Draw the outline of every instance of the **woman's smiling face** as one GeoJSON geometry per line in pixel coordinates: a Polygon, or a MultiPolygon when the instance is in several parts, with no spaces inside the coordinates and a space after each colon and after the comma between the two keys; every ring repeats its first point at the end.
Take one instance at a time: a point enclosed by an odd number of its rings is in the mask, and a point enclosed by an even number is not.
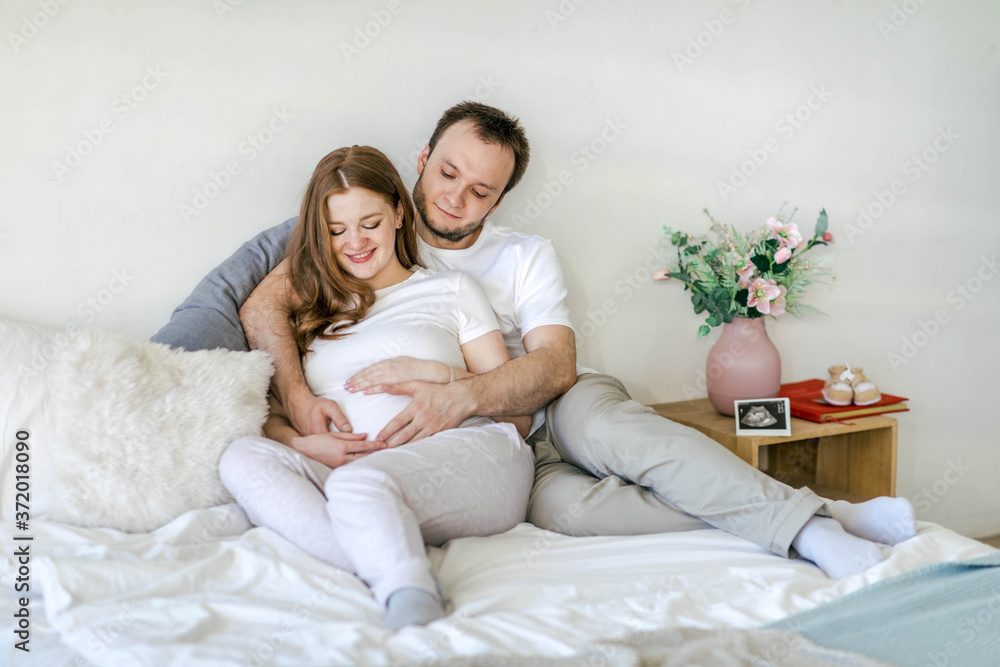
{"type": "Polygon", "coordinates": [[[399,262],[395,252],[396,230],[402,223],[402,206],[391,206],[385,198],[365,188],[353,187],[344,192],[332,195],[327,200],[332,251],[335,259],[343,270],[358,279],[367,282],[376,290],[398,282],[399,271],[406,271],[399,262]]]}

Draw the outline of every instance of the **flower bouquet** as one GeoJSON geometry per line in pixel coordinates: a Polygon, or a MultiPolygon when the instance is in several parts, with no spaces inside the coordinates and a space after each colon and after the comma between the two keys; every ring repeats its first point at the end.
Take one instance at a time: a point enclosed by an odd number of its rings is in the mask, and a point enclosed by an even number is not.
{"type": "Polygon", "coordinates": [[[785,219],[781,208],[775,217],[768,219],[763,227],[748,234],[740,233],[733,226],[717,222],[706,209],[705,213],[711,221],[709,233],[699,236],[690,236],[665,225],[663,231],[677,249],[677,265],[655,275],[658,280],[677,279],[693,292],[691,299],[696,314],[708,311],[708,317],[698,330],[699,338],[707,335],[712,327],[731,322],[736,318],[758,318],[766,315],[777,316],[787,312],[797,316],[819,311],[800,302],[803,291],[811,284],[833,276],[833,272],[823,266],[830,255],[807,259],[802,256],[817,245],[826,245],[834,240],[828,228],[826,209],[820,211],[812,237],[806,240],[792,221],[797,208],[785,219]]]}

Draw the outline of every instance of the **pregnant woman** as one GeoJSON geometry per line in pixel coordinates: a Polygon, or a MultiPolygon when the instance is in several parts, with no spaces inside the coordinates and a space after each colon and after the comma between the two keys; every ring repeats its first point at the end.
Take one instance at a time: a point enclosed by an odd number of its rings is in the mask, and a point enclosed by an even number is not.
{"type": "Polygon", "coordinates": [[[243,438],[230,445],[220,463],[220,477],[253,524],[272,529],[317,558],[358,575],[386,608],[385,627],[428,623],[444,615],[444,596],[433,574],[425,547],[463,536],[485,536],[505,531],[524,520],[533,477],[533,455],[517,429],[527,430],[531,417],[513,417],[507,424],[480,417],[469,418],[458,427],[396,448],[371,452],[364,435],[375,434],[410,401],[410,397],[347,391],[345,384],[355,373],[389,357],[414,378],[438,383],[491,370],[509,359],[494,313],[477,282],[457,271],[430,271],[418,265],[413,205],[396,170],[382,153],[373,148],[356,146],[335,150],[320,161],[308,185],[297,226],[283,262],[290,286],[293,336],[301,354],[307,381],[315,395],[337,400],[356,433],[297,437],[275,402],[263,436],[243,438]]]}

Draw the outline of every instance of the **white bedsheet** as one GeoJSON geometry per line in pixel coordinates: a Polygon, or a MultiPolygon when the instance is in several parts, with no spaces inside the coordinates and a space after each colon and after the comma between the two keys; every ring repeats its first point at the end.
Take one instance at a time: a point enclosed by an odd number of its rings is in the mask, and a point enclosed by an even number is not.
{"type": "MultiPolygon", "coordinates": [[[[568,538],[524,524],[501,536],[457,540],[430,553],[455,610],[451,616],[426,628],[408,628],[393,635],[380,627],[381,614],[365,586],[353,576],[322,564],[266,529],[252,528],[235,504],[186,514],[152,534],[130,534],[37,521],[31,523],[31,658],[13,648],[15,638],[6,631],[0,661],[12,665],[240,665],[385,664],[480,654],[570,656],[596,641],[636,631],[674,627],[751,628],[821,604],[872,583],[935,562],[973,558],[993,549],[934,524],[920,523],[917,537],[888,550],[889,560],[863,574],[834,583],[807,562],[781,559],[742,539],[714,530],[632,537],[568,538]]],[[[14,524],[1,523],[4,610],[15,609],[13,544],[14,524]]]]}

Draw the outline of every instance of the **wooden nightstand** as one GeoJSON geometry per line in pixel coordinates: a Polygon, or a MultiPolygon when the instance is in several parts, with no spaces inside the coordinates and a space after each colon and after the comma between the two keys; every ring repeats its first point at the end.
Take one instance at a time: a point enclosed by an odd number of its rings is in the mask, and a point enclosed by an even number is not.
{"type": "Polygon", "coordinates": [[[821,496],[858,502],[882,495],[895,496],[897,453],[897,422],[894,418],[882,415],[848,419],[846,423],[818,423],[791,418],[791,437],[773,436],[736,436],[734,418],[720,415],[706,399],[651,405],[663,417],[699,430],[735,453],[748,463],[771,476],[796,488],[807,486],[821,496]]]}

